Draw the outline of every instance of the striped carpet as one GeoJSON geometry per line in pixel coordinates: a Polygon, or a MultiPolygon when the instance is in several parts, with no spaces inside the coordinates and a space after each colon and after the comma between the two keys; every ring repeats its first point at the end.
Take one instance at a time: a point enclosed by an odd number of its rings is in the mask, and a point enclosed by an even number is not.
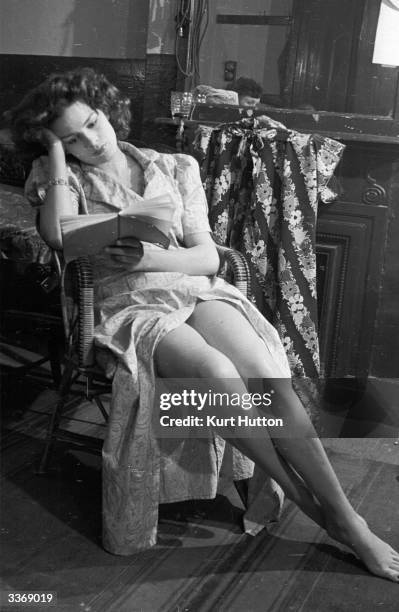
{"type": "MultiPolygon", "coordinates": [[[[53,391],[44,391],[19,419],[9,419],[4,424],[1,530],[2,546],[3,609],[8,609],[4,601],[4,593],[10,590],[42,590],[58,592],[57,610],[96,612],[252,612],[307,612],[399,610],[399,586],[368,575],[352,554],[339,548],[291,504],[286,505],[281,522],[268,533],[264,531],[254,538],[242,534],[240,527],[242,508],[236,492],[226,485],[216,500],[168,505],[161,508],[158,545],[154,549],[129,557],[114,557],[101,549],[101,483],[99,458],[60,448],[54,461],[55,471],[46,477],[36,475],[35,466],[40,450],[48,409],[54,399],[53,391]]],[[[376,531],[399,548],[399,448],[392,439],[376,439],[363,440],[343,439],[325,441],[332,461],[351,501],[376,531]]],[[[81,428],[79,413],[75,413],[73,426],[81,428]]],[[[92,433],[89,424],[85,432],[92,433]]]]}

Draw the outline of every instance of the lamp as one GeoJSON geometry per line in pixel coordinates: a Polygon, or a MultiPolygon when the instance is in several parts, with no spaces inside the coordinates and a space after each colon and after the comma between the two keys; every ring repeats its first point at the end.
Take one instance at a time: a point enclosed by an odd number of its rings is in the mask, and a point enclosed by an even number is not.
{"type": "Polygon", "coordinates": [[[376,64],[381,64],[387,66],[399,66],[399,0],[382,0],[379,15],[372,62],[376,64]]]}

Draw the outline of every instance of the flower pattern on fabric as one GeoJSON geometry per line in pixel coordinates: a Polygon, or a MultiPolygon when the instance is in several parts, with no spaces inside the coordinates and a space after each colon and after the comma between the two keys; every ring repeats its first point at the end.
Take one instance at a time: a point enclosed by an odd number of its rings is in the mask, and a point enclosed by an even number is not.
{"type": "Polygon", "coordinates": [[[232,178],[230,170],[228,167],[225,167],[219,177],[215,180],[213,192],[214,196],[212,200],[212,204],[216,204],[221,201],[223,196],[227,193],[230,187],[232,178]]]}
{"type": "Polygon", "coordinates": [[[227,211],[223,211],[217,218],[215,222],[213,234],[217,243],[222,243],[223,239],[227,232],[227,228],[229,220],[227,211]]]}
{"type": "Polygon", "coordinates": [[[201,163],[202,175],[210,204],[210,224],[219,242],[242,251],[252,272],[252,299],[259,309],[276,327],[283,342],[292,372],[295,376],[306,377],[318,376],[320,369],[317,326],[316,262],[315,249],[316,224],[319,201],[330,201],[337,196],[328,184],[343,153],[344,144],[316,134],[303,134],[286,128],[281,124],[275,125],[263,118],[251,123],[247,120],[214,128],[199,126],[194,144],[194,152],[201,163]],[[226,181],[227,167],[234,173],[234,180],[226,181]],[[197,143],[202,142],[201,151],[197,143]]]}

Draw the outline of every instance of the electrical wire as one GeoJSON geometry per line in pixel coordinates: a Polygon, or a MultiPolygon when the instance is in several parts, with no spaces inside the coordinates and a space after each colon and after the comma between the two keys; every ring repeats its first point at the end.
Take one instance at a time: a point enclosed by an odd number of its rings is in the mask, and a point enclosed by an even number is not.
{"type": "MultiPolygon", "coordinates": [[[[191,0],[180,0],[179,4],[179,8],[176,17],[175,45],[175,57],[177,65],[178,70],[184,76],[188,78],[192,76],[192,71],[188,69],[188,61],[185,69],[181,64],[179,53],[179,44],[183,37],[184,28],[188,22],[190,27],[191,7],[191,0]]],[[[189,48],[187,48],[187,54],[189,54],[189,48]]]]}
{"type": "Polygon", "coordinates": [[[200,49],[209,24],[209,0],[180,0],[178,12],[176,18],[175,51],[175,56],[178,69],[182,75],[192,80],[191,85],[194,86],[200,81],[200,49]],[[187,25],[189,29],[187,43],[186,66],[182,67],[179,55],[179,44],[182,38],[182,32],[187,25]]]}
{"type": "Polygon", "coordinates": [[[192,53],[193,68],[195,83],[200,80],[200,51],[201,47],[209,22],[209,0],[198,0],[194,26],[194,37],[192,53]],[[203,20],[205,15],[205,21],[203,20]]]}

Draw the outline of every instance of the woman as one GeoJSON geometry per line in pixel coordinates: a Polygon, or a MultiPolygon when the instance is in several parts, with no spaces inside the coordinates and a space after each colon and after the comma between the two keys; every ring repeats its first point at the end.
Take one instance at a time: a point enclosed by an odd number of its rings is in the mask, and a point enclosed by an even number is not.
{"type": "MultiPolygon", "coordinates": [[[[166,471],[173,482],[176,464],[162,459],[157,441],[151,430],[151,405],[155,375],[167,378],[216,378],[218,391],[242,394],[247,392],[248,379],[287,378],[290,374],[284,351],[275,330],[237,290],[215,276],[219,263],[207,219],[206,202],[196,162],[186,155],[164,155],[148,150],[138,150],[128,143],[118,142],[117,136],[125,136],[129,118],[128,104],[105,78],[88,68],[50,77],[23,100],[9,115],[17,138],[46,147],[47,155],[36,160],[26,186],[27,197],[40,211],[39,227],[43,238],[55,249],[62,249],[60,217],[64,215],[109,212],[124,208],[135,199],[169,193],[175,202],[176,209],[169,251],[128,239],[108,247],[107,252],[94,259],[95,280],[99,322],[95,332],[98,345],[108,348],[116,358],[110,423],[104,447],[104,545],[113,552],[126,554],[154,543],[158,502],[163,499],[172,500],[160,483],[161,474],[166,471]]],[[[267,427],[255,436],[243,434],[239,428],[227,427],[230,442],[279,483],[286,495],[335,539],[351,547],[372,573],[399,582],[399,554],[370,531],[366,523],[352,508],[341,487],[300,401],[289,384],[282,392],[284,402],[274,409],[295,431],[295,437],[270,437],[267,427]]],[[[195,487],[175,499],[208,496],[202,490],[203,463],[195,474],[195,487]]],[[[169,458],[181,457],[182,447],[178,445],[169,450],[169,458]]],[[[228,417],[242,409],[221,408],[221,415],[228,417]]],[[[189,457],[194,473],[198,465],[193,452],[189,457]]],[[[251,406],[245,414],[255,417],[259,414],[251,406]]],[[[207,468],[212,471],[214,464],[210,460],[207,468]]]]}

